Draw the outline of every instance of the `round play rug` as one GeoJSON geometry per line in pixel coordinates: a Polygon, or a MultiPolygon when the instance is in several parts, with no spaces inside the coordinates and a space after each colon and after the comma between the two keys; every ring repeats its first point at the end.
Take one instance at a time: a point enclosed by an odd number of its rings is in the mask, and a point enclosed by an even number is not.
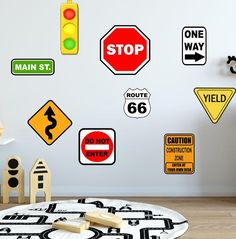
{"type": "Polygon", "coordinates": [[[88,198],[89,199],[84,199],[64,201],[60,201],[19,206],[6,210],[0,211],[0,238],[7,239],[172,239],[177,238],[184,234],[188,227],[188,222],[182,215],[172,210],[163,207],[147,204],[138,203],[120,200],[115,200],[88,198]],[[96,210],[102,210],[121,216],[123,219],[124,223],[121,229],[110,228],[94,225],[80,234],[72,233],[61,230],[56,230],[51,227],[52,222],[59,220],[73,219],[84,216],[85,212],[93,211],[96,210]]]}

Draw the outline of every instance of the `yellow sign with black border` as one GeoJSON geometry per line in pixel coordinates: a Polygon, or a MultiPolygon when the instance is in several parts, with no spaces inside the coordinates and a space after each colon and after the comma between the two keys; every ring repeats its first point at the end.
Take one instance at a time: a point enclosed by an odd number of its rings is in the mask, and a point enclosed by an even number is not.
{"type": "Polygon", "coordinates": [[[41,137],[46,144],[50,145],[54,143],[72,124],[72,122],[58,106],[51,100],[50,100],[40,108],[28,121],[29,126],[41,137]]]}
{"type": "Polygon", "coordinates": [[[219,120],[233,97],[235,93],[235,88],[215,88],[217,87],[211,88],[207,87],[205,88],[195,88],[194,91],[198,99],[209,117],[212,122],[212,123],[216,124],[219,120]]]}

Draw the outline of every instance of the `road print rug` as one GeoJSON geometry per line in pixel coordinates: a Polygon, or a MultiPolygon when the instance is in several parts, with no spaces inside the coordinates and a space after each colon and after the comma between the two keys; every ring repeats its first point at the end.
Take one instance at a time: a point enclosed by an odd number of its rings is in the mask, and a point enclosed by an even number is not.
{"type": "Polygon", "coordinates": [[[0,211],[0,239],[172,239],[177,238],[184,234],[188,228],[188,222],[182,215],[172,210],[162,207],[154,205],[133,202],[120,200],[89,198],[86,199],[64,201],[60,201],[19,206],[6,210],[0,211]],[[65,220],[83,217],[86,212],[96,210],[100,210],[118,215],[122,217],[124,222],[121,229],[111,228],[95,225],[92,226],[87,230],[79,234],[53,229],[50,225],[57,220],[65,220]]]}

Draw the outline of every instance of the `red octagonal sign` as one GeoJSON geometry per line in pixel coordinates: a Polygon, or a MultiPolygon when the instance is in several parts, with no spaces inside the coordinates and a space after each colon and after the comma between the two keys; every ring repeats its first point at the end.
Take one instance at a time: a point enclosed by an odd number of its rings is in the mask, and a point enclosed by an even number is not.
{"type": "Polygon", "coordinates": [[[150,60],[150,40],[138,27],[134,25],[130,26],[116,25],[106,33],[100,41],[100,59],[114,74],[118,75],[122,75],[137,74],[150,60]]]}

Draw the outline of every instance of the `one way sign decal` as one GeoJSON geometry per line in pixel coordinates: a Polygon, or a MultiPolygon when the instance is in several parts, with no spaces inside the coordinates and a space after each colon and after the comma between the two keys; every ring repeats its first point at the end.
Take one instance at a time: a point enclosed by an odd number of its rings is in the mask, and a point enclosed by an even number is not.
{"type": "Polygon", "coordinates": [[[202,65],[206,64],[207,58],[207,32],[205,27],[184,27],[182,31],[182,61],[184,65],[202,65]]]}

